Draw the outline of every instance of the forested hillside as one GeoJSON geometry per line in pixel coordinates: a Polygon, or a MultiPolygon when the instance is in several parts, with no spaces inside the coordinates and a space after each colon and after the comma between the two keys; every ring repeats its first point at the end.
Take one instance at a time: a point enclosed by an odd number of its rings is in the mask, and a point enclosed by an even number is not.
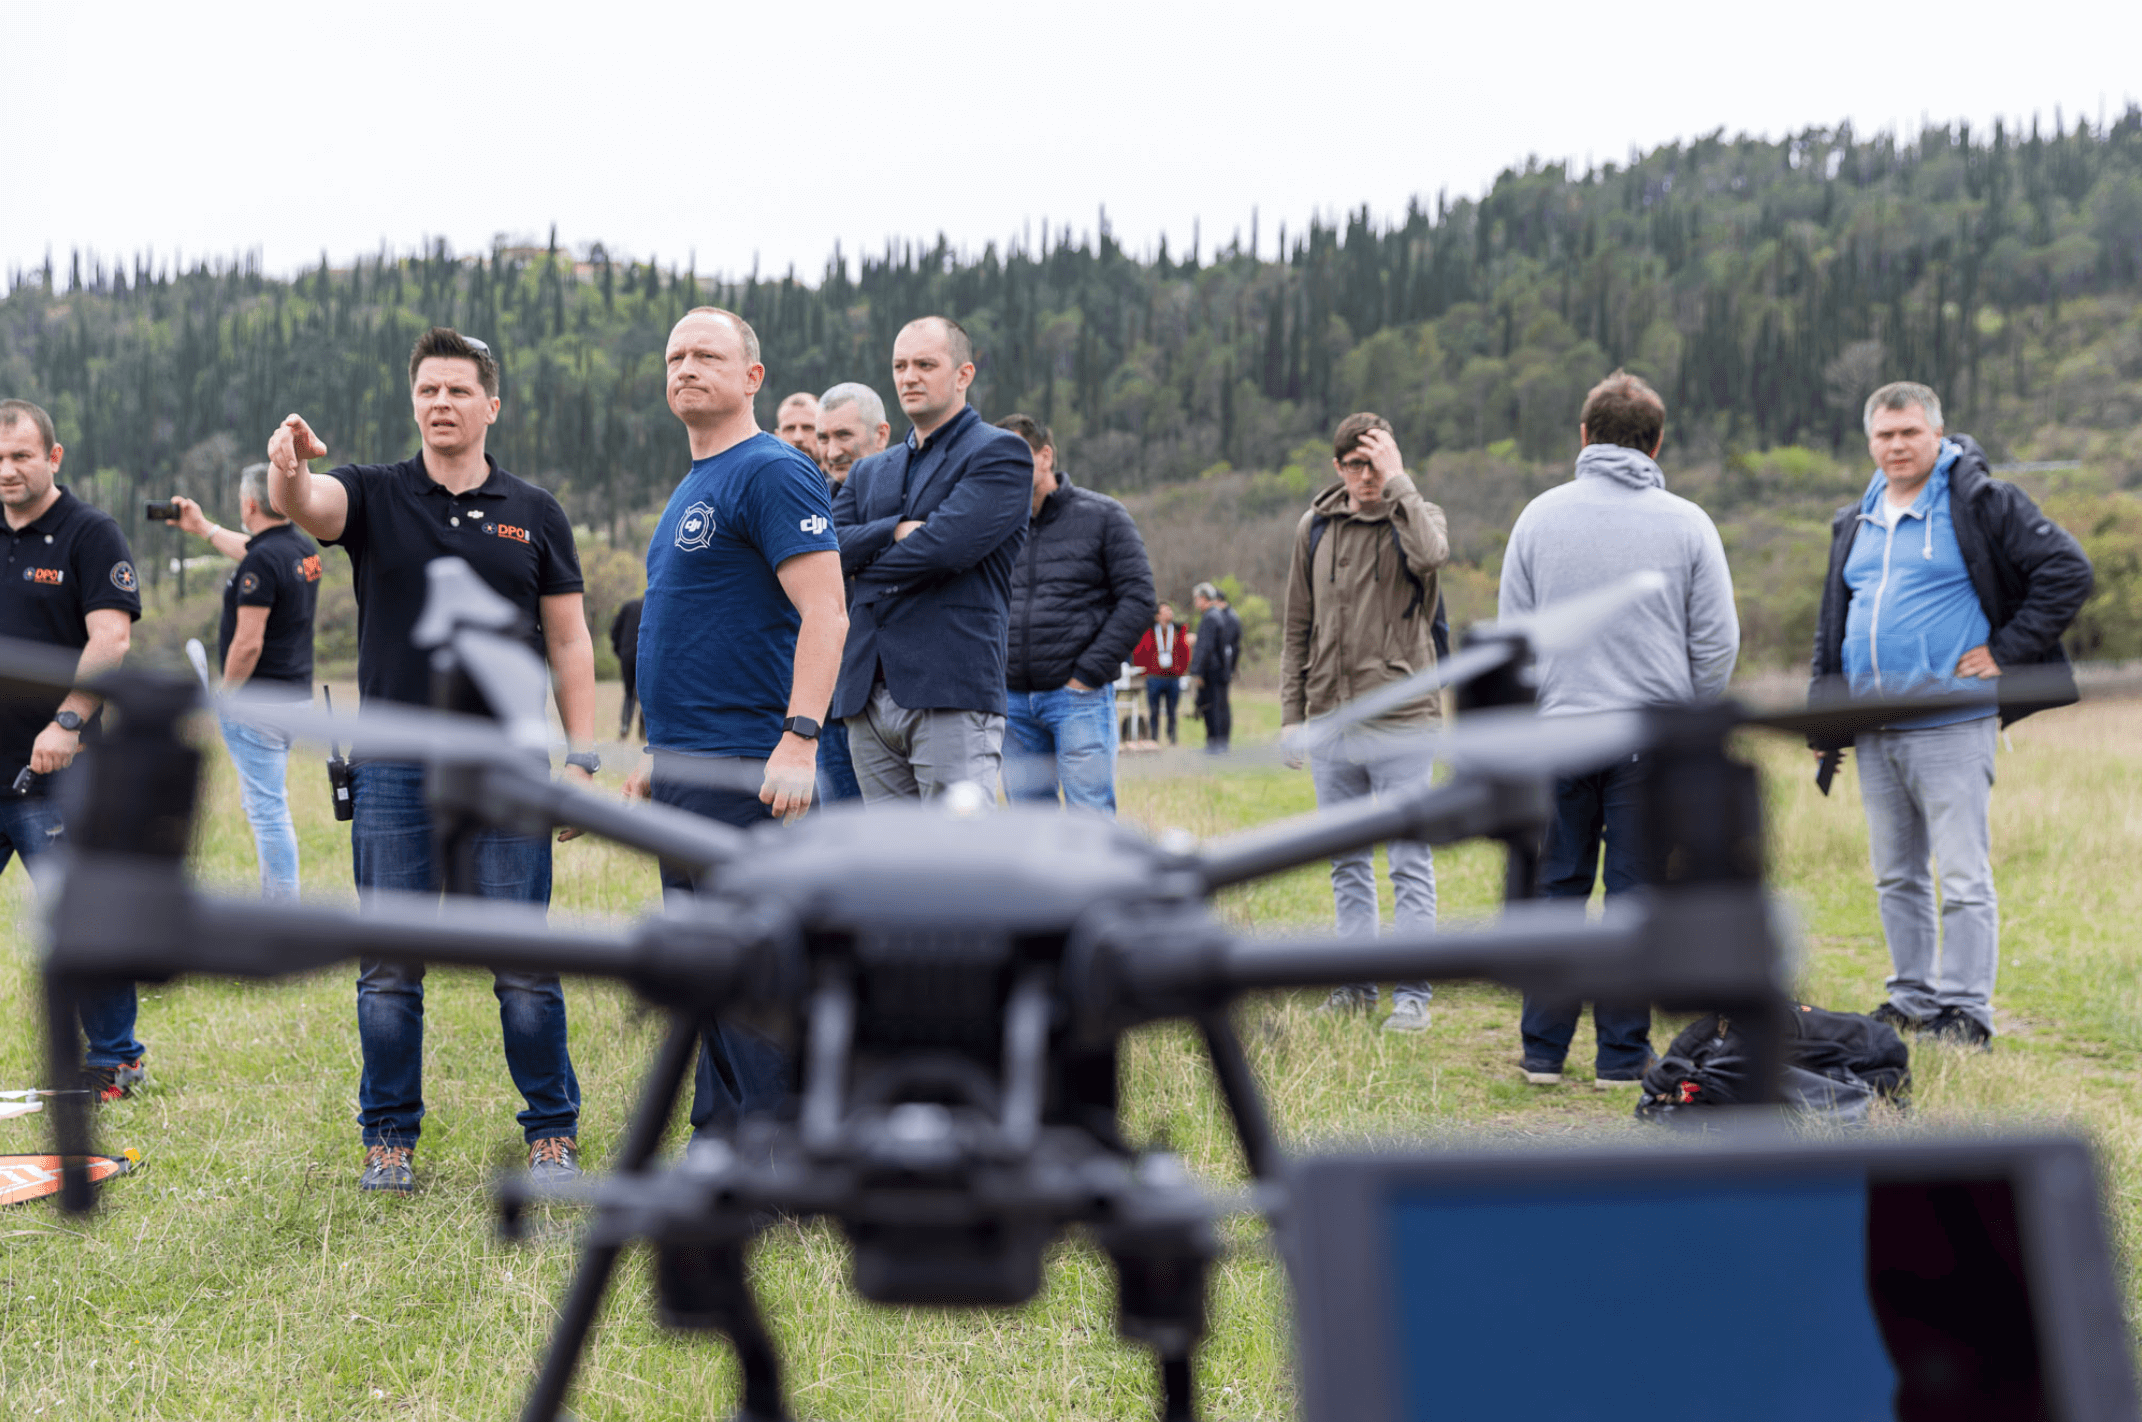
{"type": "MultiPolygon", "coordinates": [[[[2132,438],[2142,417],[2142,108],[2105,126],[1929,127],[1915,141],[1816,128],[1780,141],[1712,135],[1583,172],[1538,163],[1504,173],[1485,196],[1424,200],[1388,222],[1364,212],[1291,230],[1233,234],[1224,246],[1133,253],[1112,230],[1046,232],[976,253],[905,242],[859,260],[836,251],[818,277],[714,279],[652,254],[612,255],[599,243],[382,255],[281,280],[252,267],[69,255],[11,277],[0,311],[0,390],[41,400],[58,415],[73,485],[132,522],[140,496],[178,490],[229,506],[231,475],[287,410],[305,411],[338,457],[402,458],[412,447],[403,362],[416,331],[438,321],[483,337],[504,357],[506,409],[492,446],[507,465],[558,490],[580,523],[619,535],[675,478],[684,444],[663,403],[660,346],[674,317],[701,302],[737,308],[760,330],[769,372],[765,412],[786,391],[860,378],[884,388],[892,333],[913,315],[942,310],[965,322],[979,346],[976,400],[990,417],[1025,408],[1054,426],[1073,475],[1119,494],[1154,489],[1229,466],[1295,485],[1324,473],[1312,447],[1343,412],[1370,407],[1391,416],[1414,463],[1549,470],[1568,455],[1581,392],[1616,364],[1649,376],[1670,402],[1668,468],[1707,470],[1708,501],[1724,519],[1775,495],[1755,472],[1785,463],[1851,485],[1858,403],[1881,380],[1917,377],[1945,392],[1954,427],[1975,432],[2001,460],[2080,460],[2108,492],[2142,471],[2132,438]]],[[[1851,489],[1824,487],[1801,502],[1835,502],[1851,489]]],[[[709,223],[737,221],[709,200],[709,223]]]]}

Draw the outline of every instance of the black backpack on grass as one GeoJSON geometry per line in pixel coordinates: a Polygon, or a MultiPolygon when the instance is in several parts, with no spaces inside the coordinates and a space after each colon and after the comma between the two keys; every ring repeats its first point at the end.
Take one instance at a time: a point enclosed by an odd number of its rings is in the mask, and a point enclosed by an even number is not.
{"type": "MultiPolygon", "coordinates": [[[[1836,1124],[1861,1124],[1876,1098],[1885,1098],[1904,1106],[1908,1101],[1910,1081],[1907,1045],[1893,1029],[1863,1014],[1833,1012],[1801,1004],[1791,1013],[1791,1031],[1785,1043],[1784,1092],[1787,1104],[1836,1124]]],[[[1667,1121],[1700,1116],[1704,1107],[1748,1104],[1752,1093],[1745,1041],[1732,1021],[1712,1013],[1683,1030],[1644,1076],[1635,1114],[1642,1120],[1667,1121]]]]}

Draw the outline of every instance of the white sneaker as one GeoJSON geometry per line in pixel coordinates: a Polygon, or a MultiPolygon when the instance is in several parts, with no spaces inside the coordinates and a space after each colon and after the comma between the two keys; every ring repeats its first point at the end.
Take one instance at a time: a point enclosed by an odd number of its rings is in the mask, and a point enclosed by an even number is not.
{"type": "Polygon", "coordinates": [[[1407,997],[1397,1001],[1392,1012],[1383,1022],[1382,1030],[1389,1032],[1413,1033],[1427,1030],[1431,1021],[1431,1014],[1427,1003],[1419,998],[1407,997]]]}

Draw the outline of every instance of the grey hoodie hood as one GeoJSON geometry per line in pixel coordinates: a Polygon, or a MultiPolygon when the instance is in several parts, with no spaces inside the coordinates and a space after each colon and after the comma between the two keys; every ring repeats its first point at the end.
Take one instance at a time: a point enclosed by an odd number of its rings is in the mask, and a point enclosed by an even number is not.
{"type": "Polygon", "coordinates": [[[1652,458],[1635,449],[1613,444],[1593,443],[1583,447],[1576,462],[1575,477],[1579,479],[1590,477],[1604,478],[1633,489],[1664,488],[1665,482],[1662,471],[1652,458]]]}

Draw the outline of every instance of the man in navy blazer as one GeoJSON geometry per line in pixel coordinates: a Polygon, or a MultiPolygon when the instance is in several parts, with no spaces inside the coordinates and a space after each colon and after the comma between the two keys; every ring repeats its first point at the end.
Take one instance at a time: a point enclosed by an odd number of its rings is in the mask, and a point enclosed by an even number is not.
{"type": "Polygon", "coordinates": [[[1026,537],[1033,475],[1033,456],[1023,438],[984,422],[965,399],[975,373],[970,339],[956,321],[934,315],[908,323],[895,341],[892,372],[899,402],[913,429],[900,445],[856,463],[833,503],[844,574],[851,578],[850,627],[831,715],[844,720],[864,801],[928,798],[961,781],[973,781],[994,798],[1000,777],[1006,705],[1006,653],[1011,565],[1026,537]]]}

